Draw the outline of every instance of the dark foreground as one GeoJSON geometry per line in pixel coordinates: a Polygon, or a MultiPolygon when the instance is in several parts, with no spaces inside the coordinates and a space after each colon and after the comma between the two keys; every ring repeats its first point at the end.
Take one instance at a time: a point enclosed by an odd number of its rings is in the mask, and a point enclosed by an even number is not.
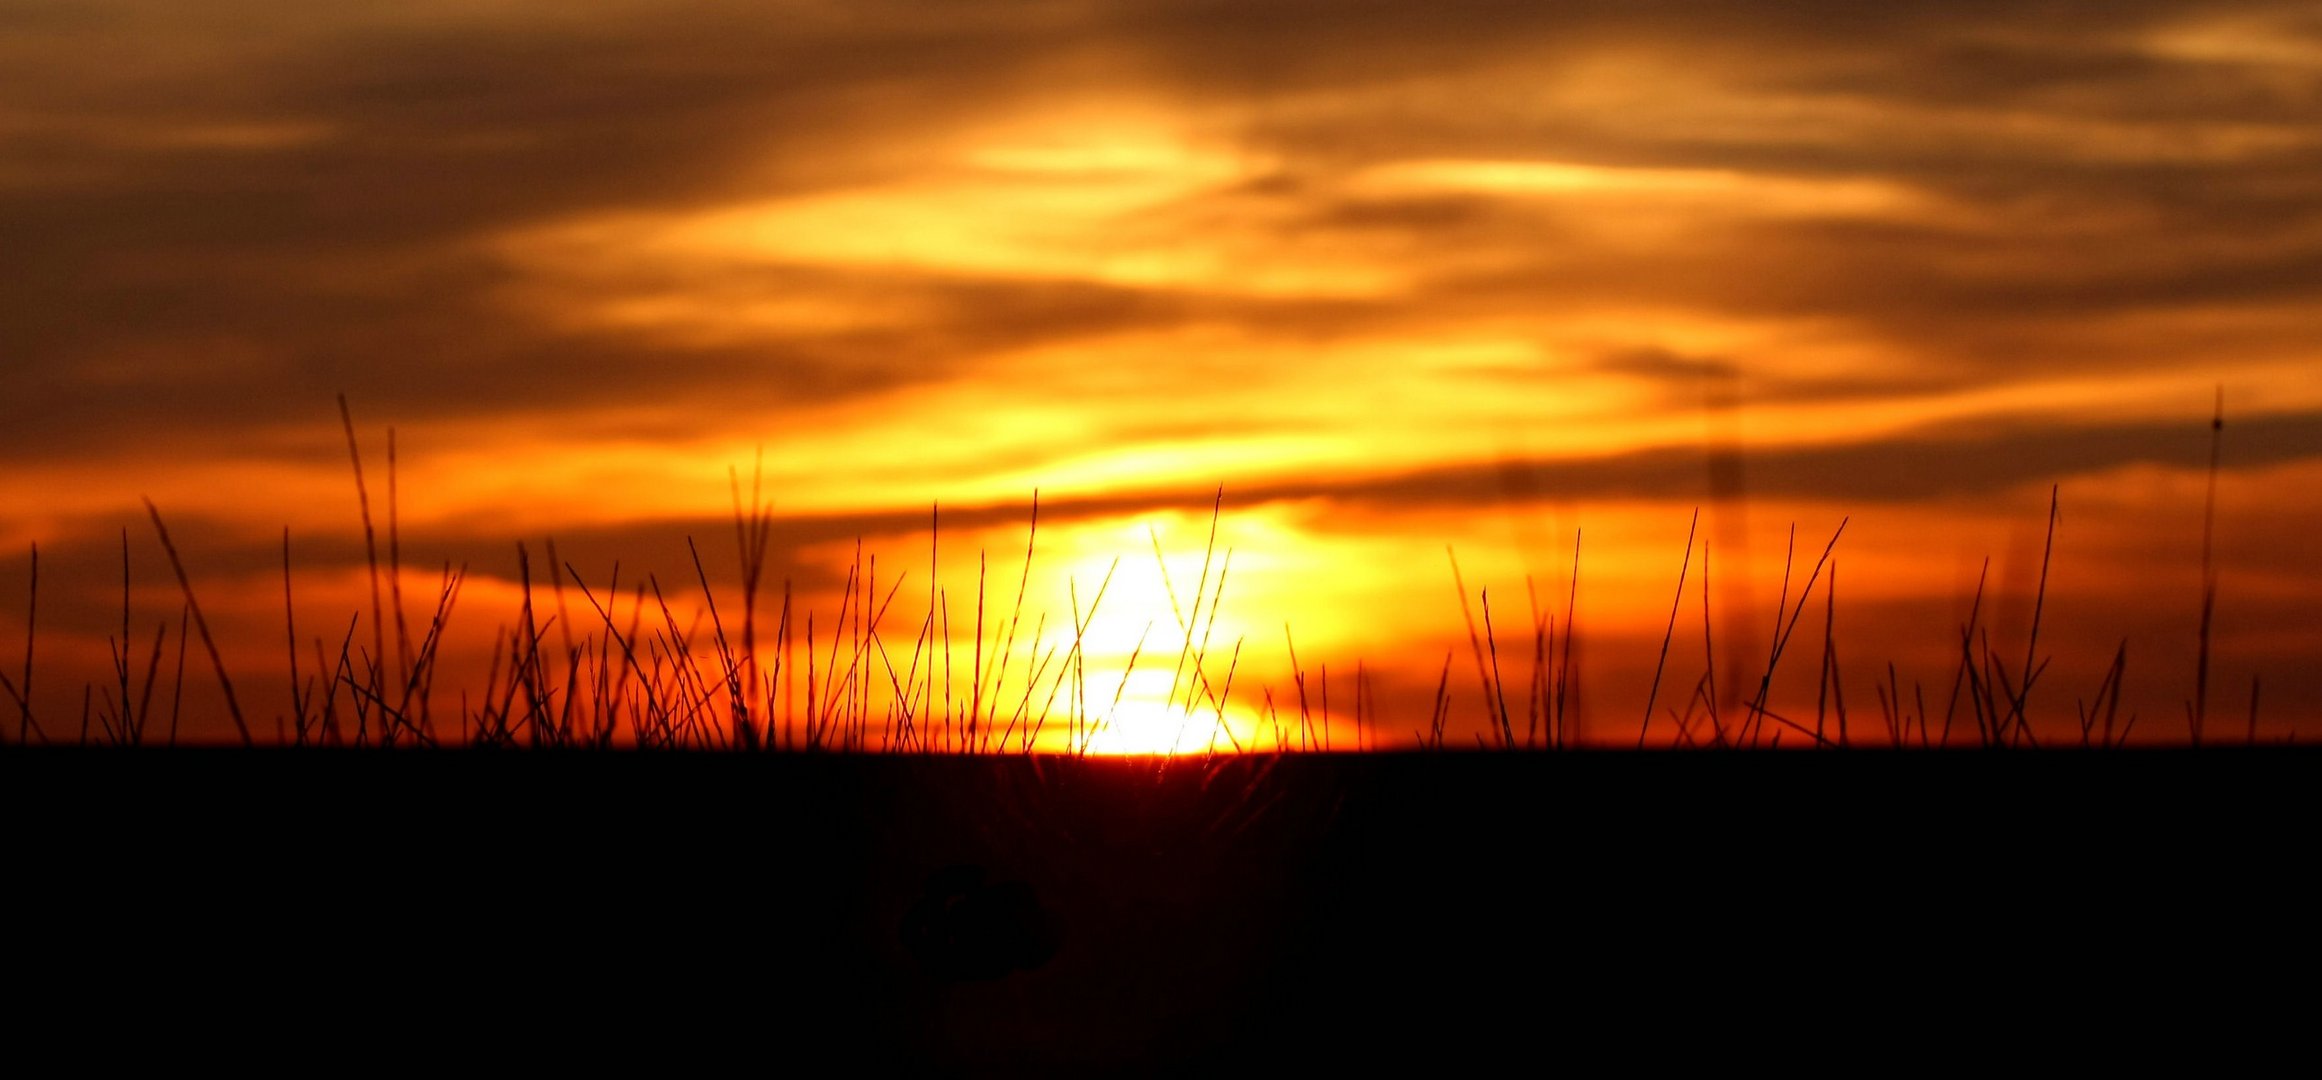
{"type": "Polygon", "coordinates": [[[2004,1032],[2122,1037],[2312,1014],[2322,755],[2288,751],[2114,754],[1321,756],[1192,762],[442,753],[17,751],[0,752],[11,1030],[163,1033],[188,1057],[285,1053],[293,1045],[375,1050],[475,1039],[515,1064],[615,1041],[684,1056],[710,1045],[757,1045],[765,1061],[835,1060],[849,1072],[907,1067],[1006,1073],[1040,1066],[1250,1069],[1437,1046],[1550,1058],[1616,1030],[1652,1033],[1627,1047],[1631,1065],[1755,1032],[1813,1047],[1869,1032],[1925,1049],[2004,1032]]]}

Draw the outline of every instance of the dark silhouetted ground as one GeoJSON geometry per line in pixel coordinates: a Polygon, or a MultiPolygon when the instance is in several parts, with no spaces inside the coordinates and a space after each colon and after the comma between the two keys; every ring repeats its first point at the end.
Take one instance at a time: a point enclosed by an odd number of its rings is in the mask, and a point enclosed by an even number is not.
{"type": "Polygon", "coordinates": [[[1832,1033],[1870,1031],[1927,1048],[2006,1031],[2135,1033],[2310,1004],[2319,757],[2309,752],[1322,756],[1190,762],[458,753],[11,751],[0,754],[7,851],[7,969],[19,1030],[175,1031],[193,1056],[483,1035],[488,1045],[579,1052],[600,1037],[759,1046],[768,1062],[831,1051],[853,1068],[989,1072],[1130,1066],[1168,1071],[1361,1061],[1377,1046],[1544,1053],[1637,1028],[1639,1062],[1754,1031],[1827,1049],[1832,1033]]]}

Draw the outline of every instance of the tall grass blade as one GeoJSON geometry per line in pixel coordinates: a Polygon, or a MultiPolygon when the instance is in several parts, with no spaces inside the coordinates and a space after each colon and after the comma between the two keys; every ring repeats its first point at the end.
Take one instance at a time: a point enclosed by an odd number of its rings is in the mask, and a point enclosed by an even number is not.
{"type": "MultiPolygon", "coordinates": [[[[245,746],[253,745],[253,740],[237,699],[229,676],[197,601],[192,587],[158,509],[149,498],[145,503],[186,599],[188,610],[209,654],[224,693],[230,714],[240,738],[245,746]]],[[[26,680],[29,685],[29,667],[26,680]]]]}

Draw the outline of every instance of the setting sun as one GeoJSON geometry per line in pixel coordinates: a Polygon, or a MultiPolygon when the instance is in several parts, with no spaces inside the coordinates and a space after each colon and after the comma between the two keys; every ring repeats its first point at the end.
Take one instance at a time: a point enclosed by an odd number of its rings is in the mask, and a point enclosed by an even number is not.
{"type": "Polygon", "coordinates": [[[1127,701],[1098,723],[1083,745],[1084,752],[1112,756],[1199,754],[1234,751],[1239,744],[1229,738],[1226,730],[1213,715],[1202,717],[1189,714],[1185,709],[1152,702],[1127,701]]]}

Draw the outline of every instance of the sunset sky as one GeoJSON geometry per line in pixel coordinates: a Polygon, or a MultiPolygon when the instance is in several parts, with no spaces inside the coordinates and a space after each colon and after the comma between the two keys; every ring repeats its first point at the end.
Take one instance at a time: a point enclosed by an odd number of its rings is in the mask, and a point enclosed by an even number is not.
{"type": "MultiPolygon", "coordinates": [[[[136,654],[179,615],[178,591],[139,498],[165,514],[257,728],[287,709],[280,544],[290,528],[303,637],[338,637],[368,599],[361,525],[336,398],[351,402],[383,530],[386,428],[396,429],[401,540],[413,608],[429,608],[444,563],[467,565],[444,676],[473,682],[516,603],[516,544],[554,540],[584,580],[660,578],[675,606],[699,606],[685,537],[696,536],[722,589],[736,580],[730,473],[759,459],[776,521],[771,605],[787,577],[828,629],[859,540],[900,593],[888,629],[908,641],[927,614],[930,507],[942,505],[940,589],[962,649],[983,548],[997,608],[1013,602],[1035,488],[1041,513],[1025,622],[1047,611],[1050,640],[1119,556],[1089,661],[1115,673],[1148,625],[1165,673],[1179,646],[1154,540],[1188,601],[1221,485],[1218,558],[1233,550],[1212,652],[1245,642],[1233,711],[1292,696],[1284,625],[1345,714],[1359,661],[1387,718],[1363,740],[1394,745],[1425,724],[1448,650],[1453,739],[1471,746],[1486,717],[1447,546],[1475,603],[1489,590],[1508,695],[1521,698],[1533,649],[1526,575],[1561,635],[1578,529],[1579,738],[1633,743],[1697,507],[1701,520],[1656,726],[1704,674],[1698,540],[1709,541],[1720,679],[1763,668],[1792,524],[1802,581],[1838,525],[1837,644],[1857,733],[1880,726],[1874,682],[1942,708],[1979,571],[1989,556],[1991,649],[2021,665],[2053,485],[2061,508],[2038,652],[2055,657],[2030,707],[2062,732],[2126,641],[2126,706],[2152,738],[2183,738],[2194,683],[2211,416],[2223,387],[2212,730],[2241,734],[2260,678],[2264,733],[2322,739],[2322,360],[2322,15],[2298,2],[1930,3],[655,3],[0,0],[0,671],[20,677],[31,544],[41,548],[36,702],[44,731],[68,735],[121,627],[121,530],[130,529],[136,654]]],[[[1824,614],[1820,583],[1774,697],[1812,714],[1824,614]]],[[[188,672],[189,733],[230,735],[200,665],[188,672]]],[[[1166,693],[1132,681],[1129,716],[1166,693]]]]}

